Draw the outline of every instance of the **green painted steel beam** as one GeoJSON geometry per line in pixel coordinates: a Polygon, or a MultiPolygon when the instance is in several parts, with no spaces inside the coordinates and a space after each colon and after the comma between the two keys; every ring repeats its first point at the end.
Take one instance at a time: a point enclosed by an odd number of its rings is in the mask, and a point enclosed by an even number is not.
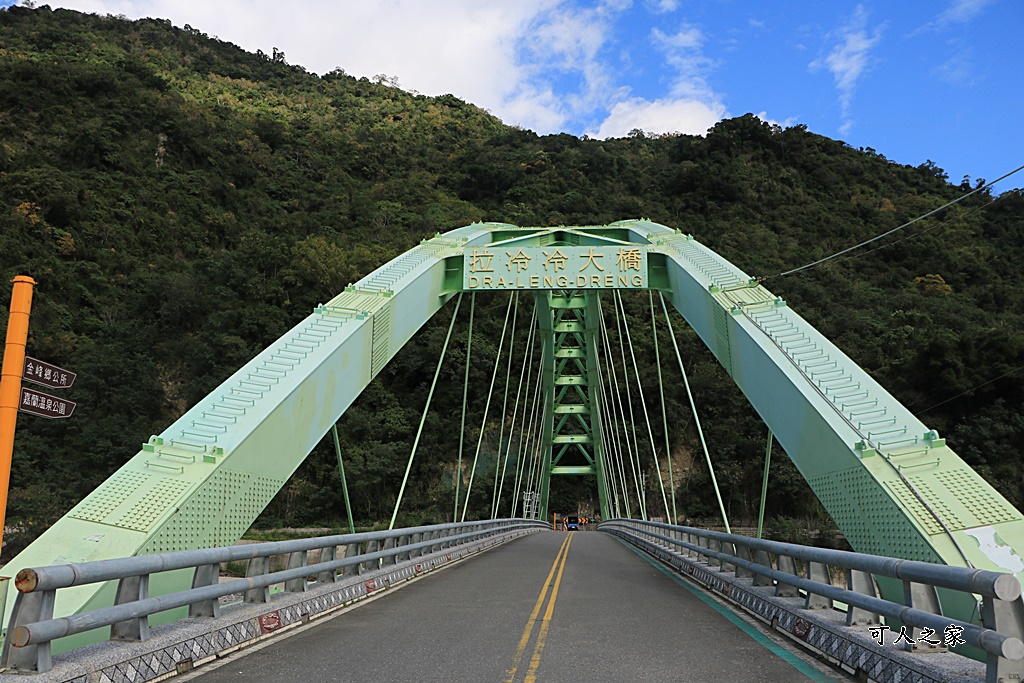
{"type": "Polygon", "coordinates": [[[553,475],[559,476],[568,475],[574,476],[587,475],[597,475],[597,469],[591,466],[558,466],[552,468],[551,473],[553,475]]]}
{"type": "Polygon", "coordinates": [[[553,294],[550,299],[550,306],[554,309],[582,309],[586,307],[587,297],[584,295],[575,294],[571,295],[563,295],[553,294]]]}
{"type": "Polygon", "coordinates": [[[555,406],[554,410],[556,414],[590,414],[590,409],[588,405],[584,404],[560,404],[555,406]]]}
{"type": "Polygon", "coordinates": [[[594,442],[590,435],[582,434],[558,434],[552,437],[552,444],[589,444],[594,442]]]}

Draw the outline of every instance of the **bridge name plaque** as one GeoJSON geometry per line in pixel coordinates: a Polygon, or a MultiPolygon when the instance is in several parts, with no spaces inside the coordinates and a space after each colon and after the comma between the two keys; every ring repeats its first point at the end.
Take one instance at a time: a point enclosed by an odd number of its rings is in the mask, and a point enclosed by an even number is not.
{"type": "Polygon", "coordinates": [[[500,246],[494,247],[475,247],[466,249],[464,256],[464,290],[565,289],[647,289],[647,249],[640,245],[571,247],[567,246],[534,247],[500,246]]]}

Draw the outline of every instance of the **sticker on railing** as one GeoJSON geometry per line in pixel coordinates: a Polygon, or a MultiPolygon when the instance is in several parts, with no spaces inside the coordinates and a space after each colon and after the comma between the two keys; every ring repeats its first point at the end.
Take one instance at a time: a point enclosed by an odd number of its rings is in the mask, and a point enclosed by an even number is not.
{"type": "Polygon", "coordinates": [[[268,613],[259,616],[259,621],[261,633],[264,635],[278,629],[282,626],[280,615],[278,611],[268,613]]]}
{"type": "Polygon", "coordinates": [[[799,618],[797,618],[794,623],[792,633],[799,638],[806,640],[810,632],[811,624],[806,620],[799,618]]]}

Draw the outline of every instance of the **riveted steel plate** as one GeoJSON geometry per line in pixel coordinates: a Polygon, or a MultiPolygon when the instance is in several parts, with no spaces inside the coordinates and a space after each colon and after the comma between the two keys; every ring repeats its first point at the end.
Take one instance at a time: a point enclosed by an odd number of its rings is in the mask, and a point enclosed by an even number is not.
{"type": "Polygon", "coordinates": [[[189,489],[192,483],[170,478],[161,478],[155,481],[147,482],[147,486],[139,490],[140,498],[116,520],[115,525],[121,527],[146,532],[158,518],[169,510],[174,508],[182,494],[189,489]]]}
{"type": "Polygon", "coordinates": [[[67,516],[87,521],[104,523],[112,512],[138,490],[145,485],[152,475],[146,473],[130,471],[121,471],[106,481],[90,496],[81,502],[69,512],[67,516]]]}
{"type": "Polygon", "coordinates": [[[974,472],[966,469],[959,469],[940,472],[935,475],[942,485],[947,488],[975,519],[972,523],[968,520],[967,527],[996,524],[1021,519],[1022,515],[974,472]]]}

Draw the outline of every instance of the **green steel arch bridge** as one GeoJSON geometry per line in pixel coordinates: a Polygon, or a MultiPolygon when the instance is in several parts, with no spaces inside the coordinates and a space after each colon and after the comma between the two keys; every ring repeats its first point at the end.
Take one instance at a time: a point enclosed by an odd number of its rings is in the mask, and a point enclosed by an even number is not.
{"type": "MultiPolygon", "coordinates": [[[[1021,513],[869,375],[769,290],[690,236],[645,220],[629,220],[602,226],[530,228],[495,223],[473,224],[429,239],[363,278],[310,314],[162,432],[4,568],[9,576],[25,568],[229,545],[237,541],[368,384],[429,318],[453,300],[487,290],[534,297],[535,311],[528,333],[542,360],[532,382],[520,380],[513,415],[525,425],[526,448],[512,454],[513,483],[503,491],[495,481],[492,508],[495,517],[501,497],[511,498],[514,515],[547,519],[551,477],[589,475],[596,477],[602,517],[675,517],[662,483],[661,507],[647,508],[637,472],[638,431],[655,443],[644,401],[629,396],[632,346],[611,343],[602,298],[610,297],[618,316],[619,289],[647,290],[652,315],[677,310],[736,382],[794,464],[857,552],[1007,572],[1024,581],[1024,524],[1021,513]]],[[[80,613],[112,602],[114,582],[67,589],[58,595],[56,616],[80,613]]],[[[944,612],[977,623],[977,602],[962,594],[944,596],[944,612]]],[[[153,595],[188,588],[190,572],[154,575],[153,595]]],[[[884,596],[902,592],[900,581],[878,582],[884,596]]],[[[678,357],[678,349],[663,349],[667,358],[678,357]]]]}

